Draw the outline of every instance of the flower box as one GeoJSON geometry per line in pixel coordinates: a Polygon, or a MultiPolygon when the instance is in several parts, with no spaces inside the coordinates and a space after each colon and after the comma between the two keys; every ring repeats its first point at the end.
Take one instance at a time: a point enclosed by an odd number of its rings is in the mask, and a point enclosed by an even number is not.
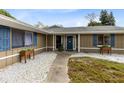
{"type": "Polygon", "coordinates": [[[27,59],[31,59],[31,56],[33,56],[33,60],[35,55],[34,54],[34,49],[24,49],[22,50],[21,50],[19,54],[20,54],[20,61],[21,63],[22,59],[24,59],[26,64],[27,60],[27,59]]]}
{"type": "Polygon", "coordinates": [[[109,45],[98,45],[100,46],[96,46],[100,48],[100,52],[101,54],[106,53],[111,54],[111,46],[109,45]]]}

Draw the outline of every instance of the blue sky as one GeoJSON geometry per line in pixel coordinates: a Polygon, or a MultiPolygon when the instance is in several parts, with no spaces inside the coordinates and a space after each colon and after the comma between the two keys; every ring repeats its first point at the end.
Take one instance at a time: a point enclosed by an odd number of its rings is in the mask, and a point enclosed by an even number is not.
{"type": "MultiPolygon", "coordinates": [[[[88,21],[85,17],[86,15],[90,13],[95,13],[98,17],[99,15],[101,10],[99,9],[7,9],[8,13],[9,12],[15,17],[20,20],[30,24],[34,25],[39,21],[43,23],[45,25],[51,26],[52,25],[56,24],[60,24],[66,27],[83,26],[87,26],[88,21]]],[[[116,25],[119,26],[124,26],[124,8],[123,10],[121,9],[115,9],[111,10],[108,10],[109,12],[112,11],[115,17],[116,21],[116,25]]],[[[98,21],[98,18],[97,19],[98,21]]]]}

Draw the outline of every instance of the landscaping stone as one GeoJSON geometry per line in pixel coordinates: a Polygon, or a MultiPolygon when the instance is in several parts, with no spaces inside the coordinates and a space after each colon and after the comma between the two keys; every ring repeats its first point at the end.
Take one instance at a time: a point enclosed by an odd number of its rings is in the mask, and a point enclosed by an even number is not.
{"type": "Polygon", "coordinates": [[[56,53],[50,52],[44,52],[46,53],[42,53],[38,55],[37,54],[34,60],[32,59],[33,60],[28,60],[26,64],[24,63],[16,63],[12,65],[2,69],[0,69],[0,82],[3,83],[34,83],[32,82],[36,83],[43,82],[46,78],[50,68],[57,55],[56,53]]]}
{"type": "Polygon", "coordinates": [[[69,57],[83,57],[84,56],[97,58],[111,61],[116,61],[117,62],[124,63],[124,55],[118,54],[110,54],[112,55],[106,54],[102,54],[104,55],[97,53],[77,53],[73,54],[69,57]]]}

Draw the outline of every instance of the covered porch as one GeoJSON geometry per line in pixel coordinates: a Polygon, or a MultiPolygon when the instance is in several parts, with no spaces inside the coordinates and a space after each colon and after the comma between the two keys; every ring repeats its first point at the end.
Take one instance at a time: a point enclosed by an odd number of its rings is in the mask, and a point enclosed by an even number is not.
{"type": "Polygon", "coordinates": [[[58,50],[61,48],[64,50],[62,51],[74,51],[81,52],[79,51],[85,52],[81,50],[89,50],[90,48],[90,50],[94,49],[92,50],[96,49],[99,50],[99,47],[103,45],[107,45],[112,47],[113,48],[115,44],[115,38],[114,34],[52,34],[50,35],[49,35],[46,37],[47,39],[46,38],[47,42],[47,50],[57,51],[58,50]]]}
{"type": "Polygon", "coordinates": [[[54,51],[56,51],[60,49],[61,47],[63,50],[64,51],[76,51],[80,52],[80,34],[54,34],[52,35],[50,36],[52,37],[48,36],[47,35],[48,40],[47,38],[48,49],[50,49],[50,48],[54,51]],[[53,46],[49,46],[50,44],[50,40],[52,40],[52,41],[51,45],[53,46]]]}

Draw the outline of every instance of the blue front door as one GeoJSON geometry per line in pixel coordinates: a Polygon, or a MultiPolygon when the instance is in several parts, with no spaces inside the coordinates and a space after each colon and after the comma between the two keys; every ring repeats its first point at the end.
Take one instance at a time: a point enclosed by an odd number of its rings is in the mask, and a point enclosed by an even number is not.
{"type": "Polygon", "coordinates": [[[73,50],[73,36],[67,36],[67,50],[73,50]]]}

